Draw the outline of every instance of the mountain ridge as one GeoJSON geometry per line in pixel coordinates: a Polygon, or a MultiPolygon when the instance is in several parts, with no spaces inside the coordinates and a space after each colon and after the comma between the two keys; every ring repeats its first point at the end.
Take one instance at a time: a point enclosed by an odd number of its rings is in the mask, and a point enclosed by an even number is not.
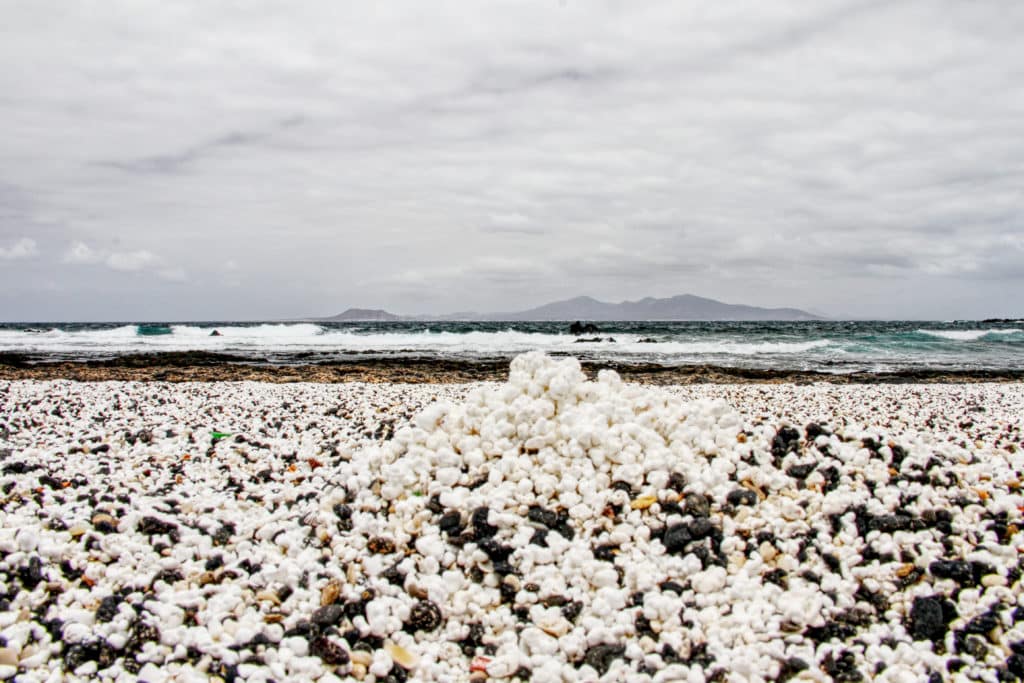
{"type": "Polygon", "coordinates": [[[821,320],[825,317],[801,309],[789,307],[769,308],[729,303],[689,294],[663,298],[646,297],[635,301],[605,302],[585,295],[557,301],[521,311],[492,313],[463,312],[458,314],[402,316],[379,309],[351,308],[334,316],[313,319],[327,322],[366,321],[444,321],[455,320],[478,321],[565,321],[581,320],[609,322],[614,321],[715,321],[821,320]]]}

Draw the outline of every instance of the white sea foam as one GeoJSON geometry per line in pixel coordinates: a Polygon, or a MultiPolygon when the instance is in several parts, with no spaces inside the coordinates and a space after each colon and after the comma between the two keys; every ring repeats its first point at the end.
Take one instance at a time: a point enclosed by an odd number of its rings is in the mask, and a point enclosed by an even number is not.
{"type": "Polygon", "coordinates": [[[921,329],[917,330],[918,333],[955,341],[977,341],[989,336],[1012,335],[1024,332],[1024,330],[1017,328],[1011,328],[1007,329],[987,329],[983,330],[979,329],[969,330],[937,330],[921,329]]]}
{"type": "Polygon", "coordinates": [[[269,352],[314,350],[319,351],[387,352],[410,351],[461,354],[508,354],[539,350],[550,352],[575,353],[591,351],[621,355],[663,355],[696,356],[710,355],[753,356],[763,354],[799,354],[830,346],[832,342],[826,339],[795,341],[745,341],[734,339],[679,340],[648,342],[633,334],[597,337],[600,341],[578,342],[574,335],[523,332],[514,330],[465,332],[429,331],[382,333],[364,333],[324,328],[314,323],[207,327],[188,325],[172,325],[169,334],[139,334],[136,326],[129,325],[105,330],[53,331],[38,333],[19,331],[0,331],[0,350],[24,352],[58,352],[69,353],[101,350],[110,352],[202,350],[206,351],[261,350],[269,352]],[[215,329],[220,334],[211,337],[215,329]]]}

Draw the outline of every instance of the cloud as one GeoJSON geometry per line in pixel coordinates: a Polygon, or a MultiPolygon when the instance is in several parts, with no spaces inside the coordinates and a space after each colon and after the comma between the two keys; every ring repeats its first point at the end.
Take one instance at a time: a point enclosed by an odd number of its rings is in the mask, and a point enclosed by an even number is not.
{"type": "MultiPolygon", "coordinates": [[[[585,292],[609,300],[691,292],[738,302],[831,309],[833,300],[855,314],[965,316],[995,314],[1024,283],[1019,233],[1024,221],[1024,84],[1018,68],[1024,3],[890,2],[852,0],[680,3],[673,0],[457,4],[397,0],[384,11],[322,0],[246,14],[229,5],[188,0],[173,5],[142,1],[147,10],[128,14],[104,3],[63,22],[45,22],[51,0],[5,10],[5,39],[0,42],[0,121],[6,142],[0,180],[0,236],[32,235],[41,244],[72,244],[63,261],[98,268],[65,268],[53,275],[64,288],[96,286],[109,268],[131,273],[150,268],[154,278],[135,278],[142,297],[185,275],[204,287],[178,287],[164,300],[199,317],[219,314],[226,299],[254,317],[283,317],[334,306],[337,297],[407,312],[468,308],[506,310],[585,292]],[[226,262],[245,263],[245,287],[226,262]]],[[[0,276],[7,289],[26,281],[21,273],[0,276]]],[[[41,258],[18,266],[47,268],[41,258]]],[[[121,299],[109,296],[112,318],[121,299]]]]}
{"type": "Polygon", "coordinates": [[[183,283],[188,281],[188,276],[184,269],[180,268],[159,269],[156,274],[162,279],[171,282],[183,283]]]}
{"type": "Polygon", "coordinates": [[[62,262],[70,264],[93,264],[98,263],[103,260],[103,255],[99,252],[94,250],[84,243],[77,240],[71,245],[62,258],[62,262]]]}
{"type": "Polygon", "coordinates": [[[151,252],[144,250],[130,252],[118,252],[112,253],[105,259],[105,263],[110,269],[121,271],[137,271],[147,267],[155,262],[156,258],[151,252]]]}
{"type": "Polygon", "coordinates": [[[39,252],[37,243],[32,238],[21,238],[15,242],[9,247],[0,247],[0,260],[19,260],[28,259],[38,254],[39,252]]]}

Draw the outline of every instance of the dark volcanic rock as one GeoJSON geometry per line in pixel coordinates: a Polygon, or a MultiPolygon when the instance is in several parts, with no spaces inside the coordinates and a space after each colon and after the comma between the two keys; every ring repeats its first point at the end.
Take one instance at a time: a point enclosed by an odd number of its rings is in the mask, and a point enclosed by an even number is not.
{"type": "Polygon", "coordinates": [[[413,631],[421,630],[427,632],[436,630],[442,624],[442,615],[440,609],[434,602],[427,600],[422,600],[412,607],[409,618],[405,625],[408,630],[413,631]]]}
{"type": "Polygon", "coordinates": [[[588,665],[596,670],[598,674],[603,676],[609,669],[614,659],[623,657],[626,649],[624,645],[617,645],[601,644],[590,647],[586,652],[581,663],[583,665],[588,665]]]}
{"type": "Polygon", "coordinates": [[[915,598],[910,614],[909,626],[908,630],[915,640],[921,640],[942,641],[948,629],[948,624],[955,616],[955,609],[950,602],[941,596],[915,598]]]}
{"type": "Polygon", "coordinates": [[[332,626],[340,622],[344,616],[344,608],[342,605],[335,603],[318,608],[313,614],[310,621],[315,625],[321,628],[332,626]]]}
{"type": "Polygon", "coordinates": [[[744,505],[751,506],[755,505],[758,501],[758,497],[756,493],[747,489],[736,489],[727,494],[727,503],[733,506],[740,506],[744,505]]]}
{"type": "Polygon", "coordinates": [[[683,551],[693,539],[688,524],[681,523],[670,526],[665,530],[663,542],[667,551],[671,553],[678,553],[683,551]]]}

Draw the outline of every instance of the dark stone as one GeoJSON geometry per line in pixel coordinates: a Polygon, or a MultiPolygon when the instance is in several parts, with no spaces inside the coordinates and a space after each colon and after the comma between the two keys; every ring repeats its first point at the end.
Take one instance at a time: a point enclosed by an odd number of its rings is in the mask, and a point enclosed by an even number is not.
{"type": "Polygon", "coordinates": [[[37,556],[32,556],[25,565],[20,566],[17,571],[18,577],[24,588],[30,591],[34,589],[43,579],[41,558],[37,556]]]}
{"type": "Polygon", "coordinates": [[[150,536],[155,535],[170,535],[177,536],[177,525],[169,522],[165,522],[151,516],[147,516],[140,521],[137,528],[139,532],[150,536]]]}
{"type": "Polygon", "coordinates": [[[319,628],[326,628],[334,625],[340,622],[345,614],[344,606],[336,603],[321,607],[314,611],[311,617],[311,622],[319,628]]]}
{"type": "Polygon", "coordinates": [[[969,634],[973,634],[984,635],[1001,625],[1000,621],[994,614],[985,614],[974,618],[964,627],[964,631],[969,634]]]}
{"type": "Polygon", "coordinates": [[[772,441],[771,446],[771,451],[774,459],[780,459],[784,457],[789,453],[797,451],[799,446],[800,438],[800,433],[793,427],[786,426],[779,429],[772,441]]]}
{"type": "Polygon", "coordinates": [[[532,505],[528,511],[528,519],[533,522],[541,524],[549,529],[554,529],[558,524],[558,515],[554,512],[537,505],[532,505]]]}
{"type": "Polygon", "coordinates": [[[427,600],[421,600],[411,608],[409,619],[405,625],[406,629],[412,632],[420,630],[428,632],[436,630],[442,624],[442,615],[440,609],[434,602],[427,600]]]}
{"type": "Polygon", "coordinates": [[[690,532],[688,524],[680,523],[671,526],[666,529],[664,534],[663,543],[666,549],[670,553],[679,553],[685,550],[685,549],[693,539],[690,532]]]}
{"type": "Polygon", "coordinates": [[[658,640],[658,634],[654,632],[651,624],[648,618],[645,617],[642,612],[638,611],[634,620],[635,633],[640,637],[647,636],[655,640],[658,640]]]}
{"type": "Polygon", "coordinates": [[[65,669],[71,672],[86,663],[98,661],[100,653],[99,645],[97,641],[88,641],[86,642],[72,644],[63,650],[63,658],[65,669]]]}
{"type": "Polygon", "coordinates": [[[443,514],[438,523],[439,528],[441,532],[449,536],[455,536],[460,535],[464,527],[462,522],[461,515],[458,511],[453,510],[443,514]]]}
{"type": "Polygon", "coordinates": [[[615,551],[619,550],[619,546],[614,544],[604,544],[598,546],[593,549],[593,554],[596,559],[601,561],[614,562],[615,556],[615,551]]]}
{"type": "Polygon", "coordinates": [[[747,489],[736,489],[727,494],[727,503],[735,507],[744,505],[751,506],[756,505],[758,498],[756,493],[747,489]]]}
{"type": "Polygon", "coordinates": [[[831,621],[822,626],[815,626],[809,627],[803,632],[804,637],[809,639],[816,643],[823,643],[833,641],[831,640],[845,641],[855,636],[857,632],[856,628],[848,624],[841,623],[836,621],[831,621]]]}
{"type": "Polygon", "coordinates": [[[1006,663],[1007,670],[1015,676],[1021,679],[1024,679],[1024,656],[1018,653],[1014,653],[1007,658],[1006,663]]]}
{"type": "Polygon", "coordinates": [[[178,569],[164,569],[156,574],[153,579],[152,584],[162,581],[170,585],[172,585],[183,580],[184,578],[183,574],[178,569]]]}
{"type": "Polygon", "coordinates": [[[403,587],[407,575],[399,570],[399,564],[396,563],[383,572],[380,576],[393,586],[403,587]]]}
{"type": "Polygon", "coordinates": [[[717,527],[707,517],[702,517],[694,520],[688,524],[688,529],[691,536],[694,540],[715,536],[718,531],[717,527]]]}
{"type": "Polygon", "coordinates": [[[562,607],[561,612],[564,617],[570,622],[574,622],[582,611],[583,605],[580,601],[572,601],[562,607]]]}
{"type": "Polygon", "coordinates": [[[489,508],[485,506],[481,506],[474,510],[471,518],[471,522],[475,536],[479,539],[492,537],[497,533],[498,528],[488,523],[489,508]]]}
{"type": "Polygon", "coordinates": [[[710,502],[706,496],[696,493],[688,493],[684,498],[684,510],[689,514],[697,518],[705,518],[710,516],[710,502]]]}
{"type": "Polygon", "coordinates": [[[590,647],[585,653],[581,665],[588,665],[597,671],[599,675],[603,676],[608,670],[614,660],[623,657],[626,649],[624,645],[615,645],[601,644],[590,647]]]}
{"type": "Polygon", "coordinates": [[[677,472],[672,472],[670,475],[667,487],[672,490],[680,492],[685,488],[687,482],[684,474],[677,472]]]}
{"type": "Polygon", "coordinates": [[[444,508],[440,500],[440,494],[434,494],[429,500],[425,508],[435,514],[441,514],[444,512],[444,508]]]}
{"type": "Polygon", "coordinates": [[[784,683],[803,671],[809,669],[809,664],[805,661],[797,657],[791,657],[780,663],[780,671],[776,680],[780,683],[784,683]]]}
{"type": "Polygon", "coordinates": [[[766,573],[762,577],[764,582],[773,584],[779,586],[784,590],[788,589],[788,582],[786,576],[786,572],[782,569],[777,568],[766,573]]]}
{"type": "Polygon", "coordinates": [[[672,581],[666,581],[659,584],[660,590],[667,592],[671,592],[677,595],[681,595],[684,591],[684,587],[680,584],[676,582],[672,581]]]}
{"type": "Polygon", "coordinates": [[[579,321],[574,321],[569,328],[569,332],[571,335],[578,336],[582,334],[593,334],[601,332],[598,327],[591,323],[584,324],[579,321]]]}
{"type": "Polygon", "coordinates": [[[160,643],[160,631],[155,627],[138,620],[132,628],[131,633],[125,647],[126,651],[133,652],[140,651],[145,643],[160,643]]]}
{"type": "Polygon", "coordinates": [[[212,535],[212,540],[214,545],[227,545],[231,540],[236,530],[234,523],[225,523],[216,530],[212,535]]]}
{"type": "Polygon", "coordinates": [[[975,636],[971,636],[965,639],[963,646],[962,651],[980,661],[984,660],[988,653],[989,649],[981,638],[975,636]]]}
{"type": "Polygon", "coordinates": [[[800,480],[806,479],[814,470],[818,465],[815,463],[808,463],[806,464],[799,464],[793,465],[786,469],[786,474],[791,477],[800,480]]]}
{"type": "Polygon", "coordinates": [[[313,640],[310,644],[310,654],[318,657],[325,663],[331,665],[344,665],[349,663],[350,659],[349,653],[340,645],[325,637],[321,636],[313,640]]]}
{"type": "MultiPolygon", "coordinates": [[[[948,624],[956,615],[950,616],[950,607],[943,604],[948,601],[940,596],[933,596],[929,597],[918,597],[914,599],[910,615],[909,631],[914,640],[929,640],[935,642],[942,641],[948,629],[948,624]]],[[[955,613],[955,607],[952,611],[955,613]]]]}
{"type": "Polygon", "coordinates": [[[476,654],[477,648],[482,647],[482,639],[485,632],[483,626],[477,623],[469,624],[468,635],[461,640],[457,641],[464,655],[470,657],[476,654]]]}
{"type": "Polygon", "coordinates": [[[805,433],[807,441],[812,441],[821,435],[829,435],[832,433],[828,428],[812,422],[805,426],[805,433]]]}
{"type": "Polygon", "coordinates": [[[119,606],[122,601],[121,597],[117,595],[113,595],[105,597],[101,600],[95,616],[97,621],[101,623],[106,623],[111,621],[118,615],[119,606]]]}
{"type": "Polygon", "coordinates": [[[827,654],[822,662],[822,669],[837,682],[847,682],[854,683],[863,680],[863,674],[857,669],[854,655],[848,651],[842,651],[837,658],[833,653],[827,654]]]}
{"type": "Polygon", "coordinates": [[[886,533],[909,530],[914,526],[914,518],[909,515],[896,513],[898,514],[876,516],[869,519],[867,525],[867,530],[877,530],[886,533]]]}
{"type": "Polygon", "coordinates": [[[937,578],[949,579],[964,587],[973,587],[979,585],[982,577],[989,574],[994,573],[994,569],[988,565],[978,562],[970,562],[962,560],[938,560],[929,564],[929,572],[937,578]]]}

